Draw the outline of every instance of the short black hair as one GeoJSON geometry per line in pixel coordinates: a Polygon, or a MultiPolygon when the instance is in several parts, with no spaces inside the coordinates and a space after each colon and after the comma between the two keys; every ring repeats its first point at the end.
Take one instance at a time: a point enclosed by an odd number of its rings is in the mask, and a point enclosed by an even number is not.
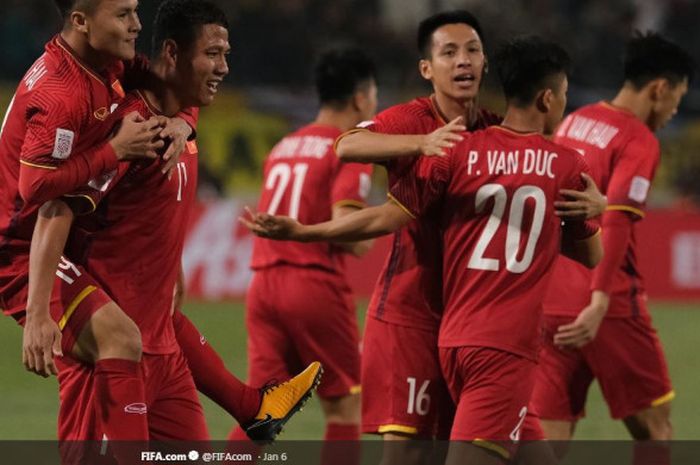
{"type": "Polygon", "coordinates": [[[319,58],[315,68],[315,82],[321,105],[329,105],[344,106],[358,89],[361,86],[376,78],[376,70],[373,61],[363,50],[353,47],[344,47],[325,51],[319,58]]]}
{"type": "Polygon", "coordinates": [[[495,61],[498,76],[501,82],[507,102],[523,107],[532,104],[538,92],[545,88],[556,85],[555,79],[561,74],[568,75],[570,71],[571,61],[567,52],[559,45],[536,36],[519,36],[502,45],[496,52],[495,61]]]}
{"type": "Polygon", "coordinates": [[[225,14],[216,4],[206,0],[165,0],[158,8],[153,25],[152,53],[154,57],[159,54],[165,40],[172,39],[181,49],[188,49],[195,43],[204,25],[215,24],[228,29],[229,25],[225,14]]]}
{"type": "Polygon", "coordinates": [[[78,10],[87,12],[91,12],[100,0],[54,0],[55,4],[64,20],[68,18],[72,12],[78,10]]]}
{"type": "Polygon", "coordinates": [[[486,41],[480,24],[477,18],[472,14],[465,10],[455,10],[453,11],[441,12],[422,20],[418,27],[417,42],[418,50],[422,58],[428,58],[431,54],[432,36],[435,31],[444,25],[453,24],[465,24],[473,28],[480,38],[483,45],[486,41]]]}
{"type": "Polygon", "coordinates": [[[667,40],[657,33],[653,32],[642,33],[637,31],[626,45],[624,61],[624,74],[625,80],[633,85],[636,89],[640,89],[654,79],[666,78],[674,87],[686,78],[691,81],[694,75],[694,62],[691,56],[683,49],[674,43],[667,40]]]}

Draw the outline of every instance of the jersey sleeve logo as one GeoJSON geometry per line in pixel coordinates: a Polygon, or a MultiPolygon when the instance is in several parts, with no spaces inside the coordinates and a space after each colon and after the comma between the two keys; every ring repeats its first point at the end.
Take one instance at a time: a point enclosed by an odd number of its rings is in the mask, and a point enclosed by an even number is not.
{"type": "Polygon", "coordinates": [[[64,160],[70,156],[72,152],[72,148],[75,135],[73,131],[65,129],[59,128],[56,131],[54,146],[52,157],[57,159],[64,160]]]}
{"type": "Polygon", "coordinates": [[[632,180],[628,196],[632,200],[639,203],[644,203],[647,197],[649,189],[651,184],[649,180],[643,177],[639,176],[635,176],[632,180]]]}
{"type": "Polygon", "coordinates": [[[367,120],[359,123],[356,127],[359,128],[364,129],[376,124],[374,120],[367,120]]]}

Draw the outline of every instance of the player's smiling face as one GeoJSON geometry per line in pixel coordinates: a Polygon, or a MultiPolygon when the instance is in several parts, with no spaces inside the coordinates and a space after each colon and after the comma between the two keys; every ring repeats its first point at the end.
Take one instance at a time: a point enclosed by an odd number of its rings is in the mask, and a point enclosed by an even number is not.
{"type": "Polygon", "coordinates": [[[463,23],[448,24],[436,29],[432,35],[430,59],[420,60],[420,73],[424,78],[431,81],[436,92],[455,100],[463,101],[475,99],[478,94],[486,60],[481,39],[475,29],[463,23]]]}
{"type": "Polygon", "coordinates": [[[182,83],[182,92],[190,96],[187,103],[191,106],[206,106],[212,102],[222,81],[229,71],[227,60],[231,48],[228,39],[229,35],[227,29],[217,24],[208,24],[203,26],[197,40],[190,50],[185,53],[183,59],[178,61],[178,75],[183,76],[182,83]]]}
{"type": "Polygon", "coordinates": [[[138,0],[100,0],[94,10],[85,16],[85,25],[90,46],[99,52],[117,59],[128,60],[134,58],[136,40],[141,29],[141,25],[137,14],[138,0]]]}

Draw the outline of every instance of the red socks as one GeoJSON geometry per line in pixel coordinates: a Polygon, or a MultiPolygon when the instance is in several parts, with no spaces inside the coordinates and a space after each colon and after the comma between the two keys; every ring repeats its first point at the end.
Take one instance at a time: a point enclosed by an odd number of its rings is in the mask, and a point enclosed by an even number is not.
{"type": "Polygon", "coordinates": [[[104,359],[96,362],[94,372],[97,417],[103,426],[104,432],[109,440],[148,441],[147,409],[144,382],[140,368],[140,363],[122,359],[104,359]]]}
{"type": "Polygon", "coordinates": [[[188,318],[177,309],[173,315],[173,319],[177,340],[186,358],[197,388],[201,392],[223,408],[237,420],[239,424],[245,424],[254,418],[260,408],[261,396],[260,391],[244,384],[228,371],[222,359],[206,341],[188,318]]]}
{"type": "Polygon", "coordinates": [[[349,424],[327,423],[323,446],[321,454],[321,465],[359,465],[361,456],[360,441],[360,429],[358,424],[349,424]]]}

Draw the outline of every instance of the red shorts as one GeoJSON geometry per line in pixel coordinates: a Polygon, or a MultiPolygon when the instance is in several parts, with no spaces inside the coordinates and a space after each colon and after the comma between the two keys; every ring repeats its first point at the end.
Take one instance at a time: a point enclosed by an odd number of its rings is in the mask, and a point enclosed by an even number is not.
{"type": "Polygon", "coordinates": [[[555,316],[545,316],[544,323],[545,341],[540,353],[540,363],[536,372],[536,381],[531,405],[541,418],[574,422],[585,415],[585,406],[588,389],[594,378],[598,381],[613,418],[622,419],[650,407],[670,401],[674,396],[664,354],[657,334],[647,313],[643,312],[639,317],[605,319],[601,325],[595,339],[580,350],[564,350],[553,346],[553,337],[558,327],[571,322],[573,317],[555,316]]]}
{"type": "Polygon", "coordinates": [[[442,370],[450,393],[456,404],[456,412],[450,440],[470,441],[479,446],[489,449],[507,459],[513,455],[521,436],[521,430],[528,411],[527,407],[533,387],[536,362],[505,351],[481,347],[440,347],[439,351],[442,370]]]}
{"type": "Polygon", "coordinates": [[[368,316],[364,334],[362,352],[362,432],[375,434],[390,433],[408,434],[422,438],[448,438],[454,412],[454,405],[451,401],[440,368],[437,345],[437,332],[396,325],[368,316]]]}
{"type": "MultiPolygon", "coordinates": [[[[142,365],[144,375],[148,413],[149,436],[151,440],[204,441],[209,439],[202,406],[199,402],[195,385],[183,354],[179,351],[173,354],[161,355],[144,354],[142,365]]],[[[101,440],[103,432],[96,416],[94,389],[94,371],[92,366],[79,362],[67,355],[56,360],[59,370],[59,389],[60,403],[58,423],[58,439],[62,441],[101,440]]]]}
{"type": "Polygon", "coordinates": [[[359,339],[356,312],[350,289],[340,275],[314,268],[289,266],[277,266],[273,268],[256,271],[247,293],[246,304],[246,324],[248,332],[249,384],[258,387],[272,380],[284,380],[299,372],[313,361],[320,361],[324,368],[324,375],[318,390],[319,396],[323,398],[340,397],[360,392],[360,368],[359,339]]]}
{"type": "MultiPolygon", "coordinates": [[[[101,287],[82,266],[76,265],[62,257],[59,264],[50,300],[50,312],[52,317],[58,324],[62,332],[62,349],[65,354],[70,353],[84,326],[94,313],[112,300],[101,288],[101,287]]],[[[2,299],[5,313],[16,319],[20,325],[24,325],[26,317],[26,306],[28,294],[28,284],[13,291],[12,295],[3,295],[2,299]]]]}

